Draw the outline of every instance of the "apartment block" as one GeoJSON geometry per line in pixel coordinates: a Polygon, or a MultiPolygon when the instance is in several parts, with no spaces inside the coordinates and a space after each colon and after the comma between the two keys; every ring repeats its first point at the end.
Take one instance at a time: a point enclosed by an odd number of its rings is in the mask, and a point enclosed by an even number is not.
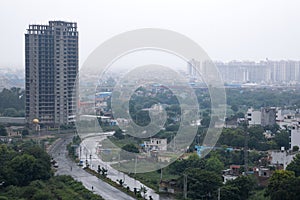
{"type": "Polygon", "coordinates": [[[49,126],[57,126],[70,123],[76,112],[77,106],[77,86],[75,85],[78,72],[78,38],[77,23],[61,21],[49,21],[49,25],[30,25],[25,36],[25,79],[26,101],[25,107],[26,111],[25,115],[27,123],[31,124],[33,119],[39,119],[40,123],[49,126]]]}

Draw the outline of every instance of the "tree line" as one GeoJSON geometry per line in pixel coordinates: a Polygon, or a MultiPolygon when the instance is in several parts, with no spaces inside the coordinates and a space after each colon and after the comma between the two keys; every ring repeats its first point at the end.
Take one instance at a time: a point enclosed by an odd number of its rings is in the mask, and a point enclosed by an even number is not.
{"type": "Polygon", "coordinates": [[[71,176],[54,176],[54,172],[51,166],[51,159],[49,155],[32,141],[20,141],[9,144],[0,144],[0,161],[1,165],[0,170],[0,200],[17,200],[21,199],[26,200],[54,200],[58,199],[103,200],[100,196],[96,195],[84,188],[82,184],[76,181],[71,176]]]}
{"type": "Polygon", "coordinates": [[[26,114],[24,114],[25,104],[25,91],[19,88],[14,87],[10,89],[8,89],[4,88],[0,93],[0,116],[17,117],[22,117],[26,114]]]}

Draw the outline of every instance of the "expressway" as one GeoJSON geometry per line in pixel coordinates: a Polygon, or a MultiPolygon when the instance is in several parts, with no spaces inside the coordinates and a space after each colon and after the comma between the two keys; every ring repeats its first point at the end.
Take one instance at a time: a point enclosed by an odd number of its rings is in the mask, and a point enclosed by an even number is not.
{"type": "Polygon", "coordinates": [[[107,200],[135,200],[132,197],[115,188],[94,176],[88,173],[78,166],[68,157],[68,153],[66,149],[67,144],[71,142],[73,135],[65,136],[52,145],[48,152],[58,163],[58,167],[55,175],[68,175],[72,176],[75,180],[79,181],[88,189],[101,196],[107,200]]]}

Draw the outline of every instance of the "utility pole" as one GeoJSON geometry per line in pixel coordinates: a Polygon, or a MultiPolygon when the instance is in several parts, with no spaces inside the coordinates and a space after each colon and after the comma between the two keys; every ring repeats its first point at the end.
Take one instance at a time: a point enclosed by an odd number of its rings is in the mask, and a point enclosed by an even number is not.
{"type": "Polygon", "coordinates": [[[136,155],[135,162],[135,167],[134,171],[135,169],[134,173],[136,176],[136,169],[137,161],[137,157],[136,155]]]}
{"type": "Polygon", "coordinates": [[[176,136],[174,134],[173,141],[174,151],[176,151],[176,144],[175,140],[176,136]]]}
{"type": "Polygon", "coordinates": [[[38,146],[41,147],[40,142],[41,138],[40,137],[41,136],[40,133],[41,133],[40,129],[40,125],[38,123],[37,125],[38,137],[39,137],[38,141],[38,146]]]}
{"type": "Polygon", "coordinates": [[[248,169],[248,144],[249,132],[248,134],[247,130],[245,130],[245,139],[244,154],[244,161],[245,175],[247,175],[248,169]]]}
{"type": "Polygon", "coordinates": [[[220,200],[220,188],[218,188],[218,200],[220,200]]]}
{"type": "Polygon", "coordinates": [[[90,153],[90,168],[92,168],[92,155],[90,153]]]}
{"type": "Polygon", "coordinates": [[[184,191],[184,199],[187,199],[187,175],[186,174],[182,175],[184,176],[184,181],[183,185],[184,183],[184,189],[183,187],[184,191]]]}
{"type": "Polygon", "coordinates": [[[81,158],[82,148],[80,144],[80,151],[79,158],[81,162],[81,158]]]}

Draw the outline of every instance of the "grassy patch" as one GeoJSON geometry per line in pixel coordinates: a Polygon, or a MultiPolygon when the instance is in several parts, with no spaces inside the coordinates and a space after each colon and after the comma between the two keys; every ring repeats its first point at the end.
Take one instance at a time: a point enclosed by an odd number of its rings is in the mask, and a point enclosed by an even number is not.
{"type": "MultiPolygon", "coordinates": [[[[144,173],[130,174],[130,176],[138,180],[142,183],[146,185],[151,188],[157,192],[159,191],[159,184],[161,180],[161,175],[160,170],[156,171],[155,171],[144,173]]],[[[167,171],[165,174],[163,170],[163,174],[162,179],[165,180],[177,179],[181,176],[169,174],[167,171]]]]}

